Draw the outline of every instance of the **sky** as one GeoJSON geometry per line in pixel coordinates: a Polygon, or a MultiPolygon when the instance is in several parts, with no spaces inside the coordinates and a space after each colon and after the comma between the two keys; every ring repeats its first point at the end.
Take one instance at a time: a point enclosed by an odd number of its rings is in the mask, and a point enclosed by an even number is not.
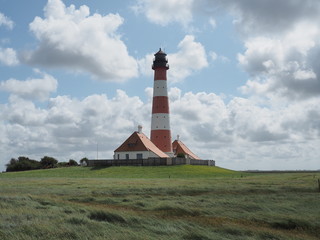
{"type": "Polygon", "coordinates": [[[28,0],[0,0],[0,171],[5,170],[5,165],[12,158],[23,156],[38,160],[45,156],[52,156],[60,161],[79,160],[83,157],[109,159],[113,157],[113,151],[142,124],[145,135],[150,135],[153,78],[152,61],[155,53],[161,48],[167,53],[170,68],[167,73],[170,104],[171,131],[173,140],[179,135],[181,140],[202,159],[214,159],[217,166],[237,170],[316,170],[320,168],[320,0],[228,0],[164,0],[160,1],[144,0],[99,1],[95,0],[28,0]]]}

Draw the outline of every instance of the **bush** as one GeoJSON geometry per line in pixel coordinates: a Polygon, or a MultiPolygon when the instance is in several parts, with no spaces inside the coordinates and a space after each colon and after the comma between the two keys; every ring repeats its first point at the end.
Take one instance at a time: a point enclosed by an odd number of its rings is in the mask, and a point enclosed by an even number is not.
{"type": "Polygon", "coordinates": [[[7,167],[6,171],[8,172],[17,171],[24,171],[29,170],[40,169],[41,167],[41,165],[39,161],[29,159],[28,157],[21,156],[16,159],[12,158],[8,164],[6,165],[7,167]]]}
{"type": "Polygon", "coordinates": [[[68,166],[78,166],[78,164],[75,160],[71,159],[70,159],[68,163],[68,166]]]}
{"type": "Polygon", "coordinates": [[[6,166],[7,166],[6,170],[7,172],[18,171],[22,171],[40,169],[45,169],[57,167],[61,167],[78,166],[78,164],[75,160],[71,159],[67,162],[58,162],[55,158],[46,156],[43,157],[40,162],[38,161],[29,159],[28,157],[20,156],[18,159],[12,158],[6,166]]]}
{"type": "Polygon", "coordinates": [[[55,165],[60,168],[61,167],[67,167],[74,166],[78,166],[78,164],[75,160],[71,159],[70,158],[69,162],[60,162],[55,165]]]}
{"type": "Polygon", "coordinates": [[[42,168],[52,168],[56,167],[56,166],[58,162],[55,158],[46,156],[45,155],[42,159],[41,157],[41,161],[40,161],[42,168]]]}
{"type": "Polygon", "coordinates": [[[58,168],[63,167],[68,167],[68,165],[69,167],[68,162],[59,162],[57,165],[58,168]]]}

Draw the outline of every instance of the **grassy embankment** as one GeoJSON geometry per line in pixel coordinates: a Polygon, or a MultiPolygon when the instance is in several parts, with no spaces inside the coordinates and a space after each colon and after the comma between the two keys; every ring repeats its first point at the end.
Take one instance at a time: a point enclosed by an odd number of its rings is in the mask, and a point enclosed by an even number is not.
{"type": "Polygon", "coordinates": [[[81,167],[73,167],[57,168],[42,170],[38,170],[18,172],[5,173],[3,177],[10,178],[24,177],[41,178],[55,177],[86,178],[209,178],[221,176],[234,176],[249,175],[244,173],[234,171],[217,167],[198,166],[184,165],[174,166],[166,167],[168,166],[146,167],[113,167],[107,168],[99,167],[95,168],[81,167]]]}
{"type": "Polygon", "coordinates": [[[320,234],[320,194],[317,188],[318,173],[258,174],[246,174],[212,167],[190,166],[176,166],[172,167],[116,167],[93,170],[81,167],[0,174],[0,239],[168,239],[317,239],[320,234]]]}

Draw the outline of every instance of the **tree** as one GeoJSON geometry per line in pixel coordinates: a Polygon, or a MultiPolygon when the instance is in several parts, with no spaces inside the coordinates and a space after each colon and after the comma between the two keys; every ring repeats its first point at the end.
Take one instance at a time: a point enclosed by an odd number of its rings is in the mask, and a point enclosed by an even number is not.
{"type": "Polygon", "coordinates": [[[41,165],[39,161],[29,159],[28,157],[21,156],[17,158],[19,159],[12,158],[6,166],[7,166],[6,170],[7,172],[18,171],[32,170],[41,168],[41,165]]]}
{"type": "Polygon", "coordinates": [[[6,164],[6,166],[13,165],[17,163],[19,161],[17,159],[13,158],[12,157],[8,164],[6,164]]]}
{"type": "Polygon", "coordinates": [[[55,158],[46,156],[45,155],[42,159],[41,157],[40,165],[41,163],[42,168],[52,168],[56,167],[56,166],[58,162],[55,158]]]}
{"type": "Polygon", "coordinates": [[[56,166],[59,168],[64,167],[68,167],[68,165],[69,167],[68,162],[58,162],[58,164],[56,166]]]}
{"type": "Polygon", "coordinates": [[[87,166],[88,164],[88,160],[89,162],[88,158],[85,157],[81,159],[80,162],[81,166],[87,166]]]}
{"type": "Polygon", "coordinates": [[[18,162],[18,160],[14,158],[10,158],[12,159],[6,164],[7,169],[6,167],[6,172],[16,171],[15,168],[16,170],[16,165],[18,162]]]}
{"type": "Polygon", "coordinates": [[[68,166],[78,166],[78,164],[75,160],[71,159],[70,159],[68,163],[68,166]]]}

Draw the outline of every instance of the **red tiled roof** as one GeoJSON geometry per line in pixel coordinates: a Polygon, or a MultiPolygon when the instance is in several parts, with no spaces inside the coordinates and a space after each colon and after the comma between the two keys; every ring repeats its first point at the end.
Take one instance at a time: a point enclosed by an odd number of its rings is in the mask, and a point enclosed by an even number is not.
{"type": "Polygon", "coordinates": [[[117,148],[114,152],[118,152],[137,151],[150,151],[154,153],[158,156],[162,158],[166,158],[170,157],[159,149],[159,148],[155,146],[147,136],[142,133],[136,132],[134,132],[124,143],[117,148]]]}
{"type": "Polygon", "coordinates": [[[193,153],[184,143],[179,140],[175,140],[172,144],[172,147],[175,154],[176,156],[178,153],[182,153],[189,156],[190,157],[197,160],[201,160],[198,156],[193,153]]]}

